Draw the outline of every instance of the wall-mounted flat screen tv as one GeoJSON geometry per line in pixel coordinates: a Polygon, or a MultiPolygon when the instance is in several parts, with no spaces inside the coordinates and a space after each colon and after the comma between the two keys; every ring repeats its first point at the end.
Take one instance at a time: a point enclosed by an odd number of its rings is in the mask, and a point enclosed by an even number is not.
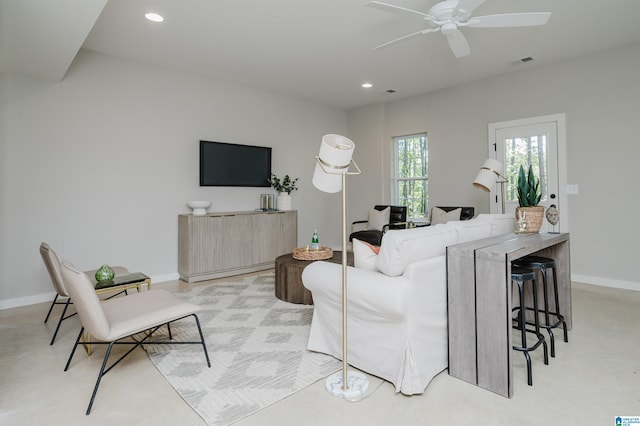
{"type": "Polygon", "coordinates": [[[271,161],[272,147],[266,147],[207,141],[200,140],[200,186],[228,186],[251,187],[270,187],[268,181],[271,176],[271,161]]]}

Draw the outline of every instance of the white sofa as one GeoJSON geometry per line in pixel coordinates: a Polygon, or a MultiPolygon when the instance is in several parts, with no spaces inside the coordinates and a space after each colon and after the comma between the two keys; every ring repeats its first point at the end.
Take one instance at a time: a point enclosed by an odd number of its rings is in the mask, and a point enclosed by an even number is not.
{"type": "MultiPolygon", "coordinates": [[[[407,395],[423,393],[431,379],[447,367],[448,357],[447,324],[446,253],[447,246],[514,231],[514,215],[494,215],[482,214],[473,219],[408,230],[391,230],[384,235],[378,255],[369,260],[356,258],[356,266],[365,263],[364,267],[348,267],[347,275],[348,313],[347,331],[348,363],[356,368],[393,383],[397,391],[407,395]]],[[[315,306],[308,344],[308,350],[329,354],[342,360],[342,334],[341,265],[327,262],[314,262],[302,272],[303,285],[312,292],[315,306]]]]}

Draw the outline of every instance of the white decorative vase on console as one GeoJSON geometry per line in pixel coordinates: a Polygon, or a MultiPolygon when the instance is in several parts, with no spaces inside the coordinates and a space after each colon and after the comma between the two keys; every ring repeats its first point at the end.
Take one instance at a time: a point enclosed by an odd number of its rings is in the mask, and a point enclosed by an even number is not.
{"type": "Polygon", "coordinates": [[[290,195],[285,192],[279,192],[276,200],[277,202],[277,209],[285,211],[292,210],[292,199],[291,195],[290,195]]]}
{"type": "Polygon", "coordinates": [[[191,201],[187,202],[187,204],[192,210],[192,214],[195,215],[206,215],[207,213],[207,208],[209,208],[211,204],[211,201],[191,201]]]}

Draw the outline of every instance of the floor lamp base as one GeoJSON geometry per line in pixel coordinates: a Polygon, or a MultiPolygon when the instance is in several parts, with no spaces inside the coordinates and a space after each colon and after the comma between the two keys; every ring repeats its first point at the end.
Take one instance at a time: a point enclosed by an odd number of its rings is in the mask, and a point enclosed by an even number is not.
{"type": "Polygon", "coordinates": [[[364,374],[354,371],[347,371],[347,382],[348,386],[347,389],[343,389],[343,372],[341,370],[328,377],[325,382],[325,386],[328,392],[337,397],[348,399],[355,399],[364,395],[368,388],[369,383],[368,379],[364,374]]]}

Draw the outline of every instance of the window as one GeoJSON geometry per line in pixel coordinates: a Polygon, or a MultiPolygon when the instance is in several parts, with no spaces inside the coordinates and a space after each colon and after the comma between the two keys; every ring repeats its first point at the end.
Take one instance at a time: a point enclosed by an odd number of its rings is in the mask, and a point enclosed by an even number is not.
{"type": "Polygon", "coordinates": [[[407,219],[414,219],[426,218],[428,206],[428,146],[426,133],[412,135],[393,137],[394,151],[394,165],[393,198],[396,205],[407,206],[407,219]]]}

